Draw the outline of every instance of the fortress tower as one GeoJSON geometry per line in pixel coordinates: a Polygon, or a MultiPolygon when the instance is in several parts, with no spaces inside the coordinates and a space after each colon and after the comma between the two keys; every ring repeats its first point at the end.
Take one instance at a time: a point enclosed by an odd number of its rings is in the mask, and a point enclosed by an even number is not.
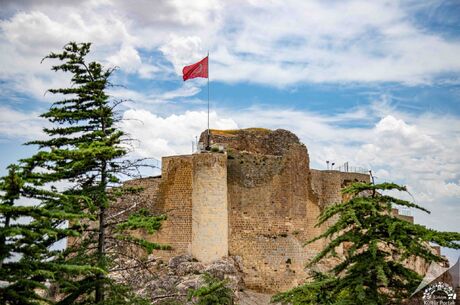
{"type": "Polygon", "coordinates": [[[193,171],[192,184],[192,227],[191,254],[197,259],[206,263],[228,255],[228,214],[227,191],[227,156],[223,154],[197,154],[192,156],[192,167],[193,171]]]}

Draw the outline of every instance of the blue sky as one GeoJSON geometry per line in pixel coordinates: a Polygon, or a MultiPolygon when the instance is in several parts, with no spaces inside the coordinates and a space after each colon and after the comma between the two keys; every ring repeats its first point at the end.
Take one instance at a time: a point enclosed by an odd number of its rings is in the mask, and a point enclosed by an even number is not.
{"type": "MultiPolygon", "coordinates": [[[[437,229],[459,231],[460,165],[460,1],[305,1],[301,0],[273,1],[250,0],[222,1],[205,0],[195,1],[90,1],[2,1],[0,22],[0,173],[10,163],[33,152],[33,148],[21,145],[26,141],[42,136],[41,129],[47,123],[37,117],[56,99],[43,93],[49,88],[68,85],[68,77],[50,71],[50,62],[39,63],[49,51],[58,50],[69,40],[93,42],[91,58],[119,68],[111,81],[122,86],[111,89],[112,97],[132,99],[119,110],[125,119],[120,126],[138,140],[133,155],[153,157],[190,152],[192,140],[206,127],[206,79],[196,79],[183,83],[180,72],[183,66],[197,61],[210,52],[211,101],[211,128],[238,128],[251,127],[284,128],[295,132],[308,147],[312,168],[324,168],[327,160],[373,169],[378,181],[395,181],[407,184],[416,201],[433,212],[430,216],[414,212],[418,222],[437,229]]],[[[459,255],[449,251],[452,259],[459,255]]]]}

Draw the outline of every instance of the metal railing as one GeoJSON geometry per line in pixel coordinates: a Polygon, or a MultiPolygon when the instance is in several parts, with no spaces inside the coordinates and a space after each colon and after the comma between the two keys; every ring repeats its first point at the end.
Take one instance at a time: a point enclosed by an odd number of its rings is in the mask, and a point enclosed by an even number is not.
{"type": "Polygon", "coordinates": [[[332,166],[331,165],[330,170],[334,170],[342,172],[360,173],[363,174],[369,174],[369,169],[362,167],[354,166],[350,166],[348,162],[343,163],[345,164],[336,167],[332,166]]]}

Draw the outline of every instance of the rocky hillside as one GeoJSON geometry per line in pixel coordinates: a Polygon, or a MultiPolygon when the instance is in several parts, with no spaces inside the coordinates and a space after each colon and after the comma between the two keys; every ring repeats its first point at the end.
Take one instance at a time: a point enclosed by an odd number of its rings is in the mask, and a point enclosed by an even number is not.
{"type": "Polygon", "coordinates": [[[241,271],[241,259],[238,257],[227,257],[206,265],[197,261],[189,255],[180,255],[172,258],[167,262],[149,256],[145,261],[126,260],[120,259],[116,262],[118,266],[115,272],[111,273],[111,277],[121,283],[131,285],[137,294],[151,300],[152,304],[171,305],[176,305],[183,304],[190,305],[195,304],[194,300],[188,300],[188,295],[191,290],[195,290],[206,285],[205,280],[207,274],[218,281],[225,280],[225,286],[231,289],[234,299],[234,304],[245,305],[260,305],[269,304],[271,295],[258,293],[245,289],[241,271]]]}

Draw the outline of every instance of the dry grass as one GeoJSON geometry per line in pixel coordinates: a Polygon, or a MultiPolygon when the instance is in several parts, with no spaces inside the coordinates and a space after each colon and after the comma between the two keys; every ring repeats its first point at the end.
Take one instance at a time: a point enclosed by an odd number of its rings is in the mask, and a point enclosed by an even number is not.
{"type": "Polygon", "coordinates": [[[262,133],[268,133],[272,131],[270,129],[262,128],[247,128],[245,129],[239,129],[223,130],[211,129],[211,133],[215,135],[236,135],[238,132],[243,131],[255,132],[262,133]]]}

